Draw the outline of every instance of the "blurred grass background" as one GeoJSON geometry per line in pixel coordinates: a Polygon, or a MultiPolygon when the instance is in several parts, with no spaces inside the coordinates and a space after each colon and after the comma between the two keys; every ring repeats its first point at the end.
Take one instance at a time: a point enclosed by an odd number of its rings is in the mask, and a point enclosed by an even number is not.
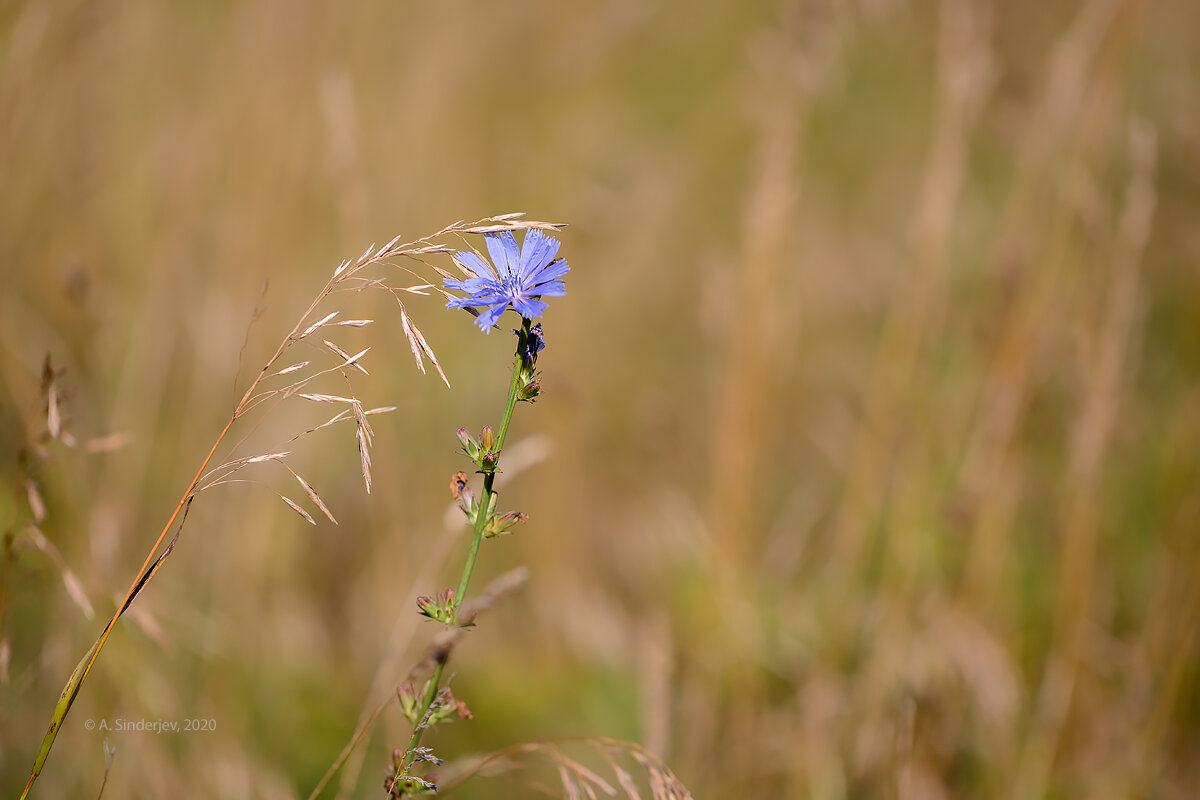
{"type": "MultiPolygon", "coordinates": [[[[530,584],[487,616],[455,657],[455,689],[478,718],[440,730],[431,742],[450,757],[537,738],[594,734],[638,740],[662,755],[698,797],[1194,797],[1199,785],[1200,467],[1200,6],[1180,0],[747,2],[592,0],[573,2],[153,3],[11,2],[0,8],[0,472],[0,515],[19,544],[5,559],[6,614],[0,663],[0,786],[22,787],[63,681],[98,633],[237,398],[244,385],[340,260],[399,233],[414,239],[453,221],[512,211],[563,223],[569,293],[546,314],[545,399],[518,412],[512,436],[550,447],[546,459],[503,484],[505,502],[533,516],[523,531],[485,547],[477,584],[519,563],[532,567],[530,584]],[[60,565],[29,545],[18,452],[46,428],[37,383],[45,355],[64,367],[65,412],[77,440],[127,433],[127,447],[97,454],[51,442],[33,473],[48,510],[42,528],[96,610],[91,620],[63,588],[60,565]]],[[[408,303],[455,388],[416,373],[388,304],[366,298],[346,306],[382,321],[339,342],[373,346],[363,401],[401,408],[376,422],[375,492],[365,499],[350,434],[331,430],[296,447],[295,463],[342,521],[310,528],[272,495],[294,489],[283,472],[200,496],[176,553],[109,642],[58,739],[35,797],[94,796],[105,770],[101,735],[84,730],[86,718],[215,719],[215,733],[118,735],[108,797],[304,797],[348,739],[365,704],[402,678],[433,631],[415,620],[413,597],[455,583],[466,537],[442,527],[460,424],[476,430],[500,413],[512,339],[480,334],[433,298],[408,303]]],[[[408,741],[399,713],[389,710],[362,754],[360,778],[342,796],[378,797],[390,750],[408,741]]],[[[324,417],[286,405],[262,434],[267,445],[324,417]]],[[[521,782],[488,778],[462,788],[463,797],[529,796],[521,782]]]]}

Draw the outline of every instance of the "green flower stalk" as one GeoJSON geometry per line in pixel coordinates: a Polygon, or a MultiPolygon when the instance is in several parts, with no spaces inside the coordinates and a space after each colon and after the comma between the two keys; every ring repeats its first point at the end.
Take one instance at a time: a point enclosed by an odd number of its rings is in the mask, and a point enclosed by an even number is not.
{"type": "MultiPolygon", "coordinates": [[[[516,331],[517,345],[503,414],[498,427],[484,426],[477,439],[464,427],[455,432],[465,454],[484,478],[478,496],[470,489],[467,473],[457,472],[451,482],[451,494],[472,526],[472,534],[457,589],[446,589],[435,597],[418,597],[418,612],[453,629],[472,626],[474,613],[461,614],[483,540],[512,532],[513,528],[527,520],[527,515],[516,511],[498,512],[495,481],[513,413],[518,402],[532,402],[540,393],[540,376],[536,369],[537,356],[545,347],[541,323],[532,323],[547,307],[541,296],[562,296],[566,289],[561,278],[570,268],[555,256],[560,244],[540,230],[529,230],[520,249],[512,232],[490,233],[485,238],[494,266],[475,253],[457,252],[453,259],[467,276],[465,280],[446,280],[446,288],[468,293],[448,301],[448,308],[487,309],[477,315],[480,328],[489,333],[506,309],[512,308],[522,315],[522,326],[516,331]]],[[[396,753],[384,786],[392,797],[437,791],[432,776],[413,776],[414,765],[423,762],[438,763],[428,748],[420,747],[423,731],[457,712],[461,716],[470,715],[442,683],[448,651],[436,661],[432,676],[419,692],[413,687],[403,687],[398,696],[404,713],[414,726],[407,748],[396,753]]]]}

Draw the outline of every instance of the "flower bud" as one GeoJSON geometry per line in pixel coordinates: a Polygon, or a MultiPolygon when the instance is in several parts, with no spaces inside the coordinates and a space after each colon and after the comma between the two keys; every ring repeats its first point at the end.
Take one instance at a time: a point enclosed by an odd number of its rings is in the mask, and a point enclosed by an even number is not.
{"type": "Polygon", "coordinates": [[[489,453],[496,448],[496,437],[494,429],[490,426],[484,426],[481,432],[480,440],[480,444],[483,450],[489,453]]]}
{"type": "Polygon", "coordinates": [[[434,598],[424,596],[418,597],[416,601],[420,614],[447,625],[453,624],[456,617],[457,610],[454,602],[456,594],[453,589],[447,588],[434,598]]]}
{"type": "Polygon", "coordinates": [[[535,372],[527,381],[523,381],[518,387],[517,394],[518,401],[532,402],[540,395],[540,380],[535,372]]]}
{"type": "Polygon", "coordinates": [[[419,596],[416,600],[419,612],[423,615],[436,620],[438,607],[435,601],[431,598],[427,596],[419,596]]]}
{"type": "Polygon", "coordinates": [[[528,515],[522,512],[510,511],[502,515],[490,519],[484,531],[485,538],[491,538],[500,535],[509,534],[516,525],[525,523],[528,519],[528,515]]]}
{"type": "Polygon", "coordinates": [[[403,714],[410,722],[415,724],[417,720],[418,705],[416,695],[413,686],[407,682],[397,687],[397,697],[403,714]]]}
{"type": "Polygon", "coordinates": [[[456,431],[456,435],[462,446],[463,452],[470,458],[474,460],[478,457],[480,448],[478,443],[465,427],[461,427],[456,431]]]}

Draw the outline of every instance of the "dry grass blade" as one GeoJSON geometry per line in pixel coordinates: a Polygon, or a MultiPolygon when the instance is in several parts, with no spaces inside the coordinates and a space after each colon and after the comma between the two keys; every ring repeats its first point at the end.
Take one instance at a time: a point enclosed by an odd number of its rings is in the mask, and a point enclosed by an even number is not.
{"type": "Polygon", "coordinates": [[[48,393],[47,402],[47,427],[52,437],[56,438],[60,438],[62,432],[61,423],[61,419],[58,402],[58,394],[56,382],[52,382],[48,393]]]}
{"type": "Polygon", "coordinates": [[[294,441],[302,437],[310,434],[341,421],[348,419],[350,414],[350,409],[346,409],[341,411],[324,423],[295,435],[289,441],[294,441]]]}
{"type": "Polygon", "coordinates": [[[410,345],[418,369],[424,374],[425,370],[423,362],[423,355],[428,357],[447,387],[450,385],[432,349],[421,332],[411,320],[401,304],[401,321],[403,330],[410,345]]]}
{"type": "Polygon", "coordinates": [[[562,787],[565,795],[569,800],[581,800],[579,792],[573,777],[563,764],[560,763],[557,769],[562,787]]]}
{"type": "Polygon", "coordinates": [[[372,484],[369,449],[373,432],[359,403],[355,401],[353,409],[356,421],[356,436],[360,457],[361,470],[367,493],[370,493],[372,484]]]}
{"type": "Polygon", "coordinates": [[[130,587],[124,600],[97,639],[79,662],[67,680],[52,715],[50,724],[41,744],[29,777],[20,797],[24,800],[29,794],[45,766],[46,761],[64,721],[75,701],[81,688],[114,626],[173,551],[180,535],[194,496],[192,491],[198,483],[208,460],[200,467],[188,491],[180,501],[166,528],[149,554],[138,577],[130,587]],[[159,546],[172,525],[176,520],[180,523],[174,535],[163,551],[155,557],[159,546]]]}
{"type": "Polygon", "coordinates": [[[307,521],[314,526],[316,525],[314,518],[305,510],[289,498],[281,494],[280,493],[280,498],[290,507],[299,514],[307,521]]]}
{"type": "Polygon", "coordinates": [[[617,792],[607,781],[578,761],[568,758],[560,753],[558,757],[569,767],[590,797],[596,797],[591,787],[597,787],[610,796],[614,796],[617,792]]]}
{"type": "Polygon", "coordinates": [[[332,514],[313,487],[304,479],[299,474],[293,473],[297,480],[314,503],[333,524],[337,525],[338,523],[336,519],[332,514]]]}
{"type": "Polygon", "coordinates": [[[401,318],[402,328],[410,345],[417,367],[422,374],[425,374],[425,369],[423,361],[423,354],[424,350],[419,344],[414,333],[408,317],[401,304],[401,318]]]}
{"type": "MultiPolygon", "coordinates": [[[[352,412],[351,409],[346,409],[339,412],[324,423],[296,434],[287,441],[291,442],[342,421],[349,419],[352,412]]],[[[362,413],[364,417],[367,416],[392,412],[397,410],[397,406],[385,406],[364,410],[362,413]]]]}
{"type": "Polygon", "coordinates": [[[333,395],[309,393],[301,393],[297,396],[316,402],[343,403],[354,405],[359,403],[356,399],[333,395]]]}
{"type": "Polygon", "coordinates": [[[389,413],[397,410],[398,406],[385,406],[383,407],[378,407],[362,411],[365,416],[385,413],[389,413]]]}
{"type": "Polygon", "coordinates": [[[581,746],[589,749],[603,758],[616,777],[617,782],[629,800],[641,800],[642,795],[632,774],[618,764],[617,757],[631,758],[643,769],[652,800],[693,800],[691,793],[659,758],[639,744],[602,737],[587,737],[548,741],[530,742],[508,747],[467,764],[444,783],[443,788],[450,789],[473,777],[524,768],[528,765],[522,757],[536,756],[551,763],[559,776],[566,797],[581,797],[577,792],[584,791],[589,798],[595,798],[597,790],[608,796],[615,796],[619,793],[608,781],[576,759],[569,757],[562,752],[563,745],[581,746]]]}
{"type": "Polygon", "coordinates": [[[333,311],[320,320],[312,324],[296,337],[296,339],[303,339],[318,329],[338,316],[339,312],[333,311]]]}
{"type": "Polygon", "coordinates": [[[375,320],[367,319],[350,319],[348,320],[342,320],[333,324],[337,326],[352,327],[364,327],[373,323],[375,320]]]}
{"type": "Polygon", "coordinates": [[[532,229],[548,231],[557,231],[565,227],[565,223],[522,222],[511,224],[480,225],[463,229],[462,233],[473,234],[481,234],[532,229]]]}
{"type": "Polygon", "coordinates": [[[45,520],[46,514],[46,507],[35,482],[31,478],[24,481],[27,500],[34,521],[39,524],[45,520]]]}
{"type": "Polygon", "coordinates": [[[114,452],[128,445],[132,440],[131,434],[127,432],[122,432],[91,438],[85,441],[83,448],[84,452],[91,454],[114,452]]]}
{"type": "MultiPolygon", "coordinates": [[[[475,278],[479,277],[477,273],[466,265],[465,263],[456,256],[452,256],[452,261],[467,278],[475,278]]],[[[439,270],[445,278],[458,280],[453,275],[447,272],[439,270]]]]}
{"type": "Polygon", "coordinates": [[[636,783],[631,775],[628,771],[613,763],[612,767],[619,784],[626,794],[628,800],[640,800],[640,795],[637,789],[636,783]]]}
{"type": "Polygon", "coordinates": [[[399,234],[376,252],[376,258],[382,258],[387,256],[398,244],[402,234],[399,234]]]}
{"type": "Polygon", "coordinates": [[[357,362],[360,358],[368,352],[371,348],[367,348],[355,355],[351,356],[338,346],[327,340],[323,340],[324,344],[333,352],[343,359],[345,362],[338,366],[338,370],[347,366],[352,366],[361,372],[365,375],[369,375],[368,371],[357,362]]]}
{"type": "Polygon", "coordinates": [[[283,452],[272,453],[251,457],[242,460],[242,463],[246,464],[263,462],[268,461],[277,461],[285,458],[291,453],[288,451],[281,451],[283,452]]]}
{"type": "Polygon", "coordinates": [[[653,800],[693,800],[690,792],[658,758],[644,749],[629,750],[630,754],[646,771],[650,781],[653,800]]]}
{"type": "Polygon", "coordinates": [[[195,491],[198,493],[223,484],[234,474],[250,464],[275,461],[281,462],[290,454],[289,450],[280,452],[268,453],[250,457],[243,457],[221,464],[203,475],[195,491]]]}
{"type": "Polygon", "coordinates": [[[63,438],[62,418],[59,406],[59,398],[58,379],[64,370],[54,366],[48,353],[43,362],[41,378],[41,391],[46,403],[46,417],[47,429],[53,439],[63,438]]]}
{"type": "Polygon", "coordinates": [[[360,459],[361,472],[368,495],[371,491],[372,480],[371,469],[371,461],[369,451],[369,442],[361,424],[357,426],[356,435],[360,459]]]}
{"type": "Polygon", "coordinates": [[[39,528],[32,524],[27,526],[27,535],[37,549],[44,553],[56,567],[67,593],[86,618],[90,620],[94,618],[94,610],[78,577],[66,564],[59,551],[45,536],[39,528]]]}
{"type": "Polygon", "coordinates": [[[368,288],[377,288],[386,289],[387,285],[386,281],[383,277],[369,278],[360,278],[356,277],[352,279],[360,284],[353,288],[348,288],[344,291],[351,291],[355,293],[359,293],[368,288]]]}
{"type": "Polygon", "coordinates": [[[310,363],[307,361],[303,361],[291,365],[274,373],[271,377],[286,375],[299,370],[307,366],[310,363]]]}

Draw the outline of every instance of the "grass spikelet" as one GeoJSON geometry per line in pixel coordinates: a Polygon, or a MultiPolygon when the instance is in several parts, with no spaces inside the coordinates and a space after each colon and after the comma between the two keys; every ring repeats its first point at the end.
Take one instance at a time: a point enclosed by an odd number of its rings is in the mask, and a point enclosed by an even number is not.
{"type": "Polygon", "coordinates": [[[59,406],[60,400],[60,393],[58,381],[63,372],[62,368],[55,368],[48,354],[43,362],[42,375],[42,394],[46,403],[46,427],[51,438],[58,439],[63,438],[63,422],[59,406]]]}
{"type": "Polygon", "coordinates": [[[302,369],[308,365],[309,361],[304,361],[293,364],[274,373],[271,377],[276,377],[292,373],[302,369]]]}
{"type": "Polygon", "coordinates": [[[302,477],[299,474],[293,473],[296,478],[306,493],[313,502],[333,524],[338,525],[337,520],[327,507],[313,487],[302,477]]]}
{"type": "Polygon", "coordinates": [[[338,316],[339,312],[335,311],[330,313],[321,319],[307,327],[302,333],[295,337],[297,339],[303,339],[323,326],[338,316]]]}
{"type": "Polygon", "coordinates": [[[339,365],[338,370],[348,366],[352,366],[365,375],[369,375],[368,371],[358,363],[358,360],[370,350],[370,348],[365,349],[353,356],[349,355],[341,348],[328,340],[324,340],[324,343],[330,350],[343,359],[343,363],[339,365]]]}
{"type": "Polygon", "coordinates": [[[371,475],[371,463],[369,451],[373,432],[360,403],[354,401],[353,409],[356,422],[356,437],[360,458],[361,471],[367,493],[371,491],[372,480],[371,475]]]}
{"type": "Polygon", "coordinates": [[[618,792],[611,782],[579,758],[568,755],[563,749],[569,747],[603,762],[628,800],[694,800],[690,791],[658,757],[639,744],[605,737],[583,737],[531,742],[511,746],[482,757],[464,761],[452,767],[441,788],[451,789],[474,777],[493,776],[534,768],[540,762],[551,767],[558,778],[563,798],[597,797],[599,792],[608,797],[617,796],[618,792]],[[643,774],[644,785],[640,785],[632,773],[620,763],[622,759],[636,763],[643,774]]]}
{"type": "Polygon", "coordinates": [[[290,453],[286,451],[266,454],[263,455],[251,457],[244,460],[246,464],[281,460],[289,455],[290,453]]]}
{"type": "Polygon", "coordinates": [[[302,393],[297,396],[316,402],[355,404],[359,402],[355,399],[341,396],[324,394],[302,393]]]}
{"type": "Polygon", "coordinates": [[[31,524],[26,527],[26,535],[29,540],[37,549],[45,554],[55,566],[65,589],[72,601],[80,610],[85,618],[89,620],[94,619],[94,611],[81,582],[75,572],[67,565],[57,548],[46,537],[38,526],[31,524]]]}
{"type": "Polygon", "coordinates": [[[402,237],[403,235],[399,234],[381,248],[379,250],[376,254],[376,258],[382,258],[388,256],[397,245],[402,237]]]}
{"type": "Polygon", "coordinates": [[[27,502],[29,506],[32,517],[35,523],[40,524],[46,519],[46,507],[36,483],[31,479],[26,479],[24,483],[27,502]]]}
{"type": "Polygon", "coordinates": [[[436,356],[421,332],[412,321],[401,305],[401,318],[402,328],[408,341],[418,369],[424,374],[425,370],[423,362],[423,356],[428,358],[433,365],[447,387],[451,386],[436,356]]]}
{"type": "Polygon", "coordinates": [[[313,517],[304,509],[292,500],[286,496],[281,494],[280,497],[286,504],[303,517],[306,521],[315,526],[316,523],[313,517]]]}

